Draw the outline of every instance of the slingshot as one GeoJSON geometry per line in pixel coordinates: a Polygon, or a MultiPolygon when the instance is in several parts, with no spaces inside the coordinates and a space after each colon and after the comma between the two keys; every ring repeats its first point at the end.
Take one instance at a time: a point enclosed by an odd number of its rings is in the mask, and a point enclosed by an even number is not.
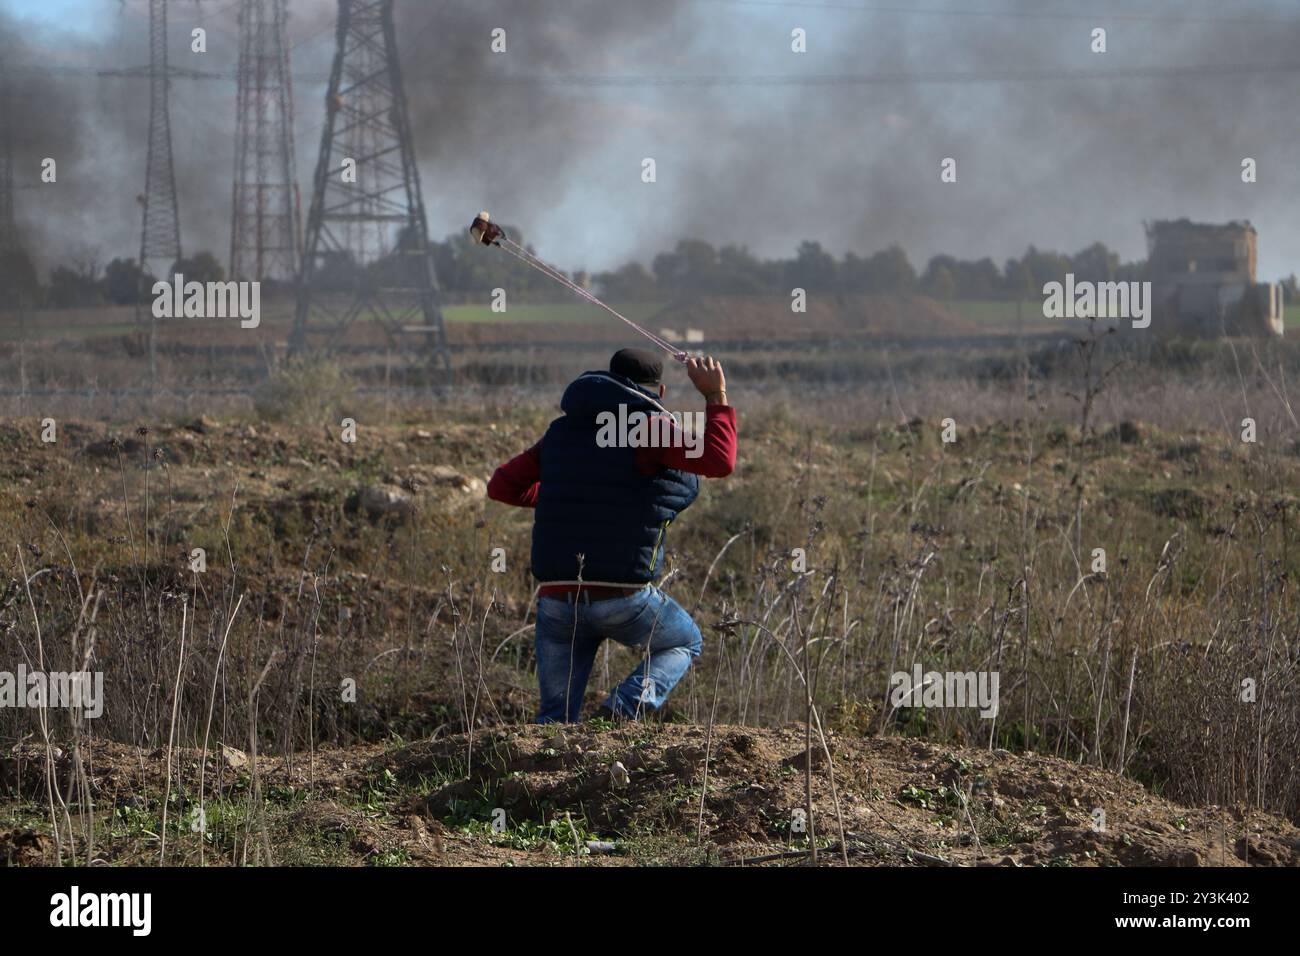
{"type": "Polygon", "coordinates": [[[471,223],[470,234],[476,244],[498,247],[528,265],[553,279],[580,297],[610,313],[662,349],[679,362],[686,364],[689,353],[679,349],[660,337],[619,313],[588,291],[564,276],[559,270],[543,261],[510,239],[498,225],[490,221],[489,212],[483,211],[471,223]]]}

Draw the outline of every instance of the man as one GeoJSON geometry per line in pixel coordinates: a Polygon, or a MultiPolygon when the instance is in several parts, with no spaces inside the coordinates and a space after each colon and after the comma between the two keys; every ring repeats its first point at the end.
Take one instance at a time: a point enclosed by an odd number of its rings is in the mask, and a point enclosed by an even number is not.
{"type": "Polygon", "coordinates": [[[554,421],[538,443],[497,469],[488,486],[488,497],[507,504],[535,508],[531,561],[533,575],[540,581],[535,644],[540,699],[537,722],[578,721],[597,649],[605,637],[641,650],[644,656],[635,670],[609,694],[597,714],[606,717],[636,719],[659,708],[701,650],[701,632],[686,610],[652,584],[661,565],[667,527],[698,495],[699,477],[725,477],[734,470],[736,455],[735,410],[728,405],[723,367],[711,357],[688,360],[687,375],[706,401],[705,428],[689,445],[664,406],[663,362],[656,353],[626,348],[612,356],[608,372],[586,372],[567,387],[560,404],[564,415],[554,421]],[[638,420],[654,425],[611,437],[612,424],[638,420]]]}

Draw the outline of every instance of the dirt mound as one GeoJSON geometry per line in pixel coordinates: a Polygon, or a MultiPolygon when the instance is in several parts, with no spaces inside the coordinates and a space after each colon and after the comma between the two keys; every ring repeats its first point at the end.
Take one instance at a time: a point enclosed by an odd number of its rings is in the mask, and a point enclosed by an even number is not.
{"type": "MultiPolygon", "coordinates": [[[[550,865],[565,861],[596,865],[681,864],[800,864],[808,861],[811,834],[823,863],[925,866],[1189,866],[1300,865],[1300,829],[1277,816],[1235,807],[1181,808],[1112,773],[1036,754],[940,747],[909,738],[828,737],[830,759],[815,741],[810,775],[803,726],[772,729],[683,725],[590,723],[571,727],[516,725],[433,739],[395,748],[367,744],[257,760],[215,742],[206,755],[190,747],[167,752],[102,741],[88,742],[82,754],[87,790],[78,788],[71,755],[58,751],[53,775],[75,821],[85,812],[113,823],[94,843],[95,856],[118,865],[158,864],[160,826],[170,830],[168,863],[240,863],[263,820],[269,832],[262,860],[293,865],[550,865]],[[206,782],[205,836],[196,831],[200,775],[206,782]]],[[[11,829],[0,829],[0,865],[54,864],[56,845],[48,829],[44,748],[29,743],[0,758],[0,790],[24,808],[11,829]]]]}
{"type": "MultiPolygon", "coordinates": [[[[1137,784],[1106,772],[1049,757],[940,747],[906,739],[830,737],[831,761],[817,744],[811,777],[812,830],[829,855],[841,855],[839,839],[854,862],[939,865],[1300,865],[1300,830],[1276,817],[1229,808],[1186,809],[1154,796],[1137,784]]],[[[699,835],[720,861],[770,862],[804,856],[809,826],[803,767],[807,759],[802,729],[767,730],[721,725],[710,738],[703,727],[666,725],[606,729],[585,725],[574,728],[527,727],[493,730],[412,745],[379,756],[369,772],[388,771],[405,783],[441,779],[441,785],[411,795],[404,809],[432,821],[487,819],[502,809],[507,826],[578,820],[601,840],[635,841],[639,834],[668,832],[687,842],[699,835]]]]}

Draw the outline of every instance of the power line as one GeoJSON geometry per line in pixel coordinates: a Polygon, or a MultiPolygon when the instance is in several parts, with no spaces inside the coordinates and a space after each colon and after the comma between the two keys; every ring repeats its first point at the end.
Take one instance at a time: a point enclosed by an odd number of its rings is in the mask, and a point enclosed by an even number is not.
{"type": "MultiPolygon", "coordinates": [[[[1060,21],[1091,22],[1104,25],[1101,21],[1147,23],[1235,23],[1268,25],[1295,24],[1296,18],[1243,15],[1193,14],[1177,12],[1142,13],[1117,10],[1101,10],[1084,12],[1035,9],[932,7],[910,5],[857,3],[836,0],[696,0],[719,5],[761,7],[785,11],[828,10],[867,15],[879,15],[1060,21]]],[[[215,17],[225,17],[239,7],[240,0],[234,1],[214,11],[210,9],[211,4],[199,6],[206,12],[193,21],[194,25],[202,25],[215,17]]],[[[333,31],[332,23],[291,44],[290,52],[304,42],[333,31]]],[[[440,9],[434,12],[416,34],[423,34],[436,20],[440,9]]],[[[125,6],[127,0],[118,0],[125,6]]],[[[148,0],[130,0],[134,3],[148,0]]]]}
{"type": "Polygon", "coordinates": [[[1300,71],[1300,61],[1270,64],[1213,64],[1164,67],[1140,67],[1111,70],[1015,70],[980,72],[961,72],[955,71],[822,74],[714,74],[702,75],[526,74],[494,76],[437,75],[429,78],[429,82],[449,86],[526,86],[549,85],[591,87],[760,87],[793,86],[797,87],[999,83],[1152,79],[1186,79],[1291,73],[1300,71]]]}
{"type": "MultiPolygon", "coordinates": [[[[999,70],[984,72],[947,71],[816,74],[565,74],[560,73],[483,75],[450,74],[429,76],[426,82],[444,86],[527,86],[544,85],[590,87],[685,87],[860,86],[883,85],[1127,80],[1134,79],[1188,79],[1292,73],[1300,70],[1300,62],[1211,64],[1121,68],[1109,70],[999,70]]],[[[148,77],[147,68],[113,69],[28,65],[16,65],[12,71],[104,77],[148,77]]],[[[235,80],[236,72],[187,70],[171,67],[168,72],[175,79],[214,80],[235,80]]],[[[293,80],[326,81],[328,73],[293,73],[293,80]]]]}
{"type": "Polygon", "coordinates": [[[830,10],[871,15],[880,14],[914,16],[943,16],[959,18],[992,18],[1088,22],[1103,26],[1105,21],[1165,23],[1197,22],[1208,23],[1295,24],[1295,18],[1156,13],[1152,14],[1100,11],[1082,13],[1057,11],[974,8],[944,8],[888,5],[869,5],[823,0],[791,3],[780,0],[700,0],[717,4],[778,8],[782,10],[830,10]]]}

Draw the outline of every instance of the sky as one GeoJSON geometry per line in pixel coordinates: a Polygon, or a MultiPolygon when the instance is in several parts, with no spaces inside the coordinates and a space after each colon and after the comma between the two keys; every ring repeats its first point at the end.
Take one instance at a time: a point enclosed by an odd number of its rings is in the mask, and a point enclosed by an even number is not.
{"type": "MultiPolygon", "coordinates": [[[[607,269],[669,249],[682,237],[743,246],[762,256],[790,256],[808,238],[838,255],[902,244],[918,268],[936,252],[1001,262],[1029,247],[1073,252],[1100,240],[1129,260],[1145,255],[1144,220],[1185,216],[1202,221],[1250,219],[1259,231],[1260,279],[1300,272],[1300,219],[1291,213],[1300,182],[1294,102],[1300,79],[1300,4],[1289,2],[1006,0],[802,0],[398,0],[399,43],[431,232],[436,239],[461,230],[481,207],[520,229],[540,254],[567,269],[607,269]],[[940,163],[957,159],[957,182],[940,182],[940,163]],[[491,30],[506,30],[507,52],[490,52],[491,30]],[[1255,159],[1257,182],[1242,183],[1241,162],[1255,159]],[[806,53],[791,50],[794,29],[806,30],[806,53]],[[656,182],[641,181],[645,158],[656,161],[656,182]],[[1106,52],[1092,50],[1097,27],[1106,29],[1106,52]]],[[[17,198],[20,219],[42,261],[106,261],[137,253],[149,97],[145,81],[90,73],[147,61],[147,0],[0,0],[0,56],[18,69],[17,198]],[[40,159],[59,158],[58,183],[39,183],[40,159]]],[[[233,81],[176,80],[172,92],[173,137],[185,251],[227,253],[235,126],[233,81]]],[[[324,78],[333,52],[333,0],[288,0],[295,77],[297,167],[306,205],[323,121],[324,78]]],[[[169,51],[173,64],[230,73],[238,58],[237,0],[174,0],[169,51]],[[191,54],[188,31],[197,23],[209,29],[207,54],[191,54]]]]}

